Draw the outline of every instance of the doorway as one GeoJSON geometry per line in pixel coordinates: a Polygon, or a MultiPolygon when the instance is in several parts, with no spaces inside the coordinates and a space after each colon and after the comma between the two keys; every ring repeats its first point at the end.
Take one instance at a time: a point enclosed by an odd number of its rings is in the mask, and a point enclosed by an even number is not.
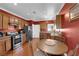
{"type": "Polygon", "coordinates": [[[32,27],[32,39],[33,37],[32,43],[32,45],[33,55],[37,49],[40,38],[40,25],[38,24],[33,24],[32,27]]]}
{"type": "Polygon", "coordinates": [[[33,23],[32,28],[32,37],[35,38],[40,38],[40,25],[36,24],[38,25],[34,25],[33,23]]]}

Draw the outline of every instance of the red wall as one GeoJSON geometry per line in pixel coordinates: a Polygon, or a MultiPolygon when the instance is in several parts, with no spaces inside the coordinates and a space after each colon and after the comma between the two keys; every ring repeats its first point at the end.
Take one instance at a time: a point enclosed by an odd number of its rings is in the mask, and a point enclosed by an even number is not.
{"type": "Polygon", "coordinates": [[[63,28],[62,31],[64,34],[66,38],[67,43],[69,48],[69,50],[75,47],[76,44],[79,43],[79,19],[78,19],[75,21],[71,22],[69,16],[69,12],[70,8],[75,4],[70,4],[72,3],[68,4],[65,4],[60,13],[61,14],[65,15],[63,16],[65,17],[61,20],[63,21],[62,24],[63,28]]]}

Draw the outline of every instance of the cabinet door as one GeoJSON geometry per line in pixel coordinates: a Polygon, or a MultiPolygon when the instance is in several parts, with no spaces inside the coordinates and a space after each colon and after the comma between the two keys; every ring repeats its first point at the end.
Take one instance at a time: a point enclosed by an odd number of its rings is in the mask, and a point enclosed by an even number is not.
{"type": "Polygon", "coordinates": [[[44,22],[40,24],[40,31],[47,31],[47,24],[44,22]]]}
{"type": "Polygon", "coordinates": [[[56,18],[56,28],[59,29],[61,28],[61,15],[57,15],[56,18]]]}
{"type": "Polygon", "coordinates": [[[1,40],[3,41],[0,41],[0,56],[5,54],[5,41],[1,40]]]}
{"type": "Polygon", "coordinates": [[[26,41],[26,34],[23,34],[22,43],[23,45],[26,41]]]}
{"type": "Polygon", "coordinates": [[[2,15],[0,13],[0,29],[2,29],[2,15]]]}
{"type": "Polygon", "coordinates": [[[57,29],[61,29],[62,27],[64,16],[65,15],[57,15],[56,18],[56,27],[57,29]]]}
{"type": "Polygon", "coordinates": [[[11,39],[9,38],[7,38],[6,43],[6,52],[10,50],[11,48],[11,39]]]}
{"type": "Polygon", "coordinates": [[[22,29],[21,20],[20,18],[19,21],[19,29],[22,29]]]}
{"type": "Polygon", "coordinates": [[[24,26],[24,20],[21,20],[21,28],[25,27],[24,26]]]}
{"type": "Polygon", "coordinates": [[[3,16],[3,29],[8,29],[9,17],[10,16],[4,15],[3,16]]]}

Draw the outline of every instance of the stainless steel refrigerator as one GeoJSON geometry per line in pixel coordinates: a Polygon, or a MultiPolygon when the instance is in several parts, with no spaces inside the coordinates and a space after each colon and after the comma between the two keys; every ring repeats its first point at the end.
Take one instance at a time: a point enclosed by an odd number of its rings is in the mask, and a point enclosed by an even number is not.
{"type": "Polygon", "coordinates": [[[24,33],[26,33],[26,41],[28,42],[32,40],[32,26],[25,26],[24,29],[24,33]]]}

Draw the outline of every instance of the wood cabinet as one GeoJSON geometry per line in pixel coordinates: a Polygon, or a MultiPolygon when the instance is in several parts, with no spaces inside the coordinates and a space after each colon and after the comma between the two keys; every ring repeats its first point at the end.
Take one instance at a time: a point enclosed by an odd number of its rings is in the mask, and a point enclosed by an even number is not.
{"type": "Polygon", "coordinates": [[[46,22],[42,22],[40,25],[40,31],[47,31],[47,23],[46,22]]]}
{"type": "Polygon", "coordinates": [[[25,32],[22,36],[22,44],[26,43],[26,35],[25,32]]]}
{"type": "Polygon", "coordinates": [[[65,15],[56,15],[56,28],[58,29],[62,28],[62,23],[64,16],[65,15]]]}
{"type": "Polygon", "coordinates": [[[7,37],[7,39],[5,43],[6,47],[6,52],[10,50],[11,48],[11,38],[9,37],[7,37]]]}
{"type": "Polygon", "coordinates": [[[59,29],[61,28],[61,15],[56,15],[56,28],[59,29]]]}
{"type": "Polygon", "coordinates": [[[2,29],[2,14],[0,14],[0,29],[2,29]]]}
{"type": "Polygon", "coordinates": [[[0,42],[0,55],[4,55],[5,53],[5,41],[1,39],[0,42]]]}
{"type": "Polygon", "coordinates": [[[28,24],[28,22],[23,19],[18,18],[11,15],[9,15],[5,13],[0,12],[0,29],[2,29],[7,30],[9,26],[9,25],[13,25],[14,26],[15,25],[19,28],[23,28],[25,24],[28,24]]]}
{"type": "Polygon", "coordinates": [[[19,29],[23,29],[22,28],[21,22],[22,23],[20,18],[19,20],[19,29]]]}
{"type": "Polygon", "coordinates": [[[23,29],[24,25],[24,20],[21,20],[21,26],[23,29]]]}
{"type": "Polygon", "coordinates": [[[6,13],[4,16],[3,14],[3,29],[8,29],[9,17],[8,15],[7,17],[6,13]]]}
{"type": "Polygon", "coordinates": [[[0,40],[0,55],[5,55],[5,53],[9,51],[11,48],[11,38],[8,36],[4,36],[6,37],[1,37],[0,40]]]}
{"type": "Polygon", "coordinates": [[[45,33],[40,33],[40,39],[51,39],[51,35],[52,34],[48,33],[43,32],[45,33]]]}

